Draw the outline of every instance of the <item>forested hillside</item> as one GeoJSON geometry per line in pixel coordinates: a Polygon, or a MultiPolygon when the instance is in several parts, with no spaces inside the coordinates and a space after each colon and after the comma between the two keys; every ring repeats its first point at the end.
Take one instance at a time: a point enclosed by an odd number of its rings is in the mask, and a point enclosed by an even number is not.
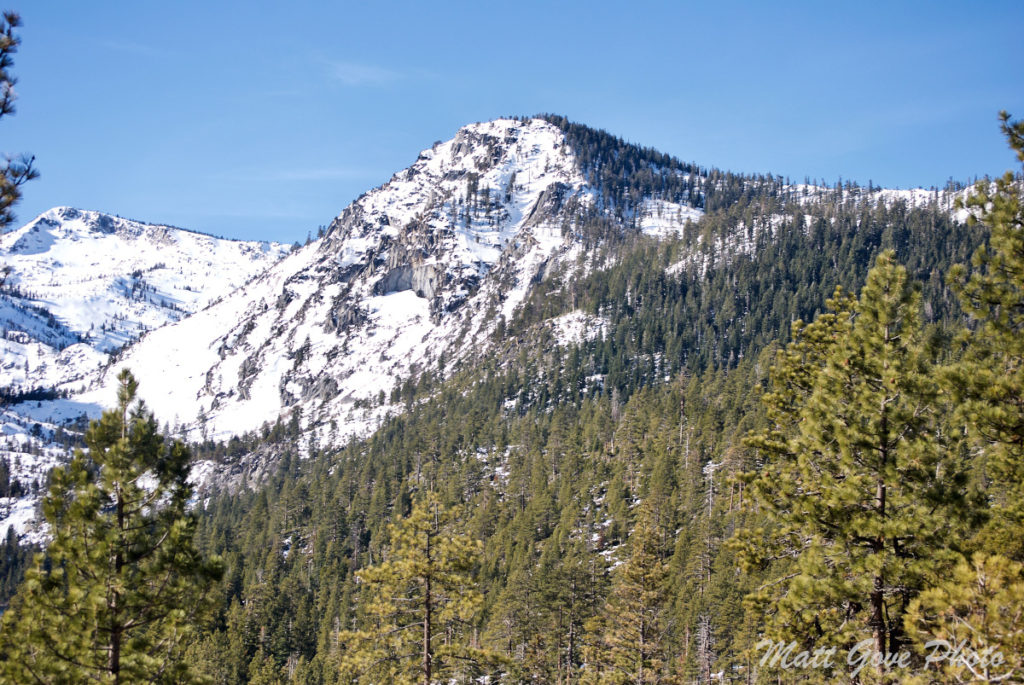
{"type": "MultiPolygon", "coordinates": [[[[611,628],[646,620],[635,603],[643,582],[620,575],[642,544],[645,562],[656,564],[658,588],[642,598],[658,626],[648,638],[656,644],[660,683],[674,673],[681,682],[707,682],[714,672],[742,681],[752,673],[751,650],[764,627],[743,609],[743,598],[769,576],[762,571],[741,575],[735,551],[727,543],[736,531],[760,519],[749,511],[741,474],[758,468],[757,453],[742,441],[749,432],[769,425],[756,386],[766,382],[774,352],[787,342],[793,320],[814,318],[837,285],[856,293],[876,255],[891,248],[921,285],[927,336],[946,342],[963,315],[943,276],[954,263],[967,262],[985,230],[952,221],[944,207],[845,203],[830,194],[812,202],[787,203],[767,193],[711,214],[676,241],[606,232],[600,224],[587,225],[601,268],[586,273],[558,272],[543,282],[498,333],[502,353],[445,383],[425,379],[402,390],[408,413],[387,422],[373,437],[336,452],[300,452],[283,427],[272,448],[287,455],[265,487],[256,491],[225,493],[209,500],[201,513],[200,539],[208,551],[225,555],[229,569],[219,627],[195,648],[196,659],[207,659],[219,682],[285,678],[300,682],[336,682],[345,650],[337,631],[373,625],[357,572],[386,558],[393,542],[387,525],[405,517],[428,491],[450,506],[462,504],[458,531],[484,543],[472,565],[482,600],[469,622],[446,625],[444,639],[494,652],[474,665],[542,682],[574,682],[628,639],[611,628]],[[577,311],[601,322],[595,338],[563,345],[544,322],[577,311]],[[715,242],[742,221],[750,227],[750,248],[742,250],[715,242]],[[706,245],[701,259],[680,260],[693,244],[706,245]]],[[[468,677],[473,668],[452,668],[451,677],[468,677]]]]}
{"type": "MultiPolygon", "coordinates": [[[[463,682],[637,683],[782,682],[911,682],[924,672],[920,648],[928,638],[960,639],[964,623],[989,627],[968,637],[1008,658],[1000,672],[1020,676],[1020,614],[984,610],[1022,602],[1020,360],[1022,302],[1020,176],[981,187],[988,194],[955,208],[956,189],[915,196],[850,186],[794,186],[774,177],[747,177],[699,168],[550,116],[577,152],[580,174],[601,191],[602,203],[582,207],[561,228],[586,247],[574,260],[553,261],[507,318],[496,310],[485,354],[411,374],[376,402],[402,406],[371,435],[337,449],[310,439],[298,416],[231,439],[191,444],[192,456],[231,469],[244,454],[271,470],[269,474],[194,498],[194,545],[224,576],[211,590],[210,621],[181,639],[181,662],[216,683],[463,682]],[[639,224],[652,199],[704,209],[675,235],[648,235],[639,224]],[[842,656],[827,667],[763,661],[765,639],[791,645],[790,657],[835,645],[842,656]],[[859,644],[883,654],[907,653],[908,664],[872,664],[852,674],[844,657],[859,644]]],[[[965,666],[939,662],[922,682],[957,682],[965,666]]],[[[18,618],[5,619],[0,655],[20,654],[11,639],[18,618]]],[[[1024,151],[1024,127],[1006,122],[1013,149],[1024,151]]],[[[7,576],[27,561],[5,544],[7,576]]],[[[49,572],[41,556],[31,577],[49,572]]],[[[16,599],[9,616],[27,615],[16,599]]]]}

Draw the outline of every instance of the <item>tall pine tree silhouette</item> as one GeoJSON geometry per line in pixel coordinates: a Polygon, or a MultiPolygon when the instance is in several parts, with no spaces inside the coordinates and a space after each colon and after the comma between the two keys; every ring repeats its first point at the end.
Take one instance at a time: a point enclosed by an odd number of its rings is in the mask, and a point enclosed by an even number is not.
{"type": "MultiPolygon", "coordinates": [[[[973,258],[973,269],[968,276],[966,266],[958,265],[951,270],[950,278],[963,306],[975,324],[963,335],[964,355],[946,374],[948,391],[958,400],[959,413],[986,461],[986,467],[996,486],[989,489],[994,501],[992,521],[985,533],[986,545],[1019,561],[1024,561],[1024,206],[1019,177],[1008,172],[993,183],[981,182],[965,205],[972,213],[971,220],[990,227],[988,243],[977,250],[973,258]]],[[[1002,115],[1002,129],[1019,161],[1024,162],[1024,122],[1011,122],[1005,111],[1002,115]]]]}

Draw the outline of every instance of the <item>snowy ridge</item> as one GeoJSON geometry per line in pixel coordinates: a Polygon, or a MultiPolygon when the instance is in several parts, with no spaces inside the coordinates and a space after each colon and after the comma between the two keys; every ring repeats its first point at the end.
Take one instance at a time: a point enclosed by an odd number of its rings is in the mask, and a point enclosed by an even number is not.
{"type": "MultiPolygon", "coordinates": [[[[0,388],[14,396],[36,388],[80,388],[121,348],[146,331],[183,318],[227,294],[281,258],[288,249],[280,244],[225,240],[172,227],[145,224],[96,212],[62,207],[49,210],[21,228],[0,236],[0,388]]],[[[46,530],[37,523],[36,507],[49,470],[67,460],[72,437],[82,429],[81,416],[96,416],[115,401],[113,392],[91,400],[28,400],[4,409],[0,417],[0,457],[9,475],[9,496],[0,496],[0,535],[12,524],[26,542],[44,542],[46,530]]]]}
{"type": "Polygon", "coordinates": [[[278,260],[288,249],[281,244],[225,240],[172,227],[145,224],[96,212],[62,207],[49,210],[21,228],[0,236],[0,261],[9,272],[0,291],[0,360],[0,387],[48,387],[69,383],[106,362],[109,355],[146,332],[182,318],[223,296],[278,260]]]}
{"type": "Polygon", "coordinates": [[[899,202],[905,203],[908,208],[921,208],[936,204],[960,222],[966,221],[968,211],[956,209],[957,199],[964,201],[974,193],[973,187],[956,190],[915,188],[905,189],[851,187],[839,189],[807,184],[795,184],[784,187],[785,199],[805,204],[822,200],[845,202],[871,207],[883,204],[890,207],[899,202]]]}
{"type": "MultiPolygon", "coordinates": [[[[868,208],[883,205],[889,207],[902,202],[909,208],[921,208],[933,206],[948,214],[955,222],[965,223],[972,211],[957,207],[957,202],[965,202],[975,191],[973,187],[957,190],[895,189],[875,188],[871,189],[855,188],[839,190],[829,187],[801,184],[783,187],[782,199],[786,202],[795,202],[802,206],[817,202],[848,202],[868,208]]],[[[726,234],[714,236],[711,242],[706,242],[704,234],[697,234],[695,246],[685,258],[667,267],[666,272],[672,276],[692,269],[703,279],[711,265],[727,266],[737,257],[754,254],[759,239],[766,235],[773,240],[780,227],[792,217],[788,214],[767,214],[758,216],[749,225],[741,219],[726,234]]],[[[804,230],[809,231],[813,217],[806,215],[804,230]]]]}

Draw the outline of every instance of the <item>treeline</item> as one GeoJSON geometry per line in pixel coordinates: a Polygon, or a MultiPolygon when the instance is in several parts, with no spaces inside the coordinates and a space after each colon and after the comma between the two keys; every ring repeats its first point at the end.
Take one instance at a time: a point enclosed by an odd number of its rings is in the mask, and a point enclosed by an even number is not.
{"type": "Polygon", "coordinates": [[[46,401],[60,399],[66,399],[70,397],[70,391],[64,390],[41,387],[36,387],[28,389],[22,388],[18,386],[5,386],[0,389],[0,405],[7,406],[23,402],[36,401],[46,401]]]}

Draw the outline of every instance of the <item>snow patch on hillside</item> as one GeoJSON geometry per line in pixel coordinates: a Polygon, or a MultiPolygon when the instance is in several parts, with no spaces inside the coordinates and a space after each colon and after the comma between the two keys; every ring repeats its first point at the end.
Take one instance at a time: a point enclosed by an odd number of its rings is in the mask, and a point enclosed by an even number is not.
{"type": "Polygon", "coordinates": [[[595,339],[605,334],[608,327],[608,322],[605,318],[591,315],[579,310],[575,310],[550,320],[556,339],[560,345],[576,344],[595,339]]]}
{"type": "Polygon", "coordinates": [[[44,542],[46,538],[46,527],[39,519],[36,512],[38,502],[46,486],[45,477],[49,470],[66,462],[70,451],[53,442],[58,426],[53,423],[35,420],[13,410],[5,410],[0,415],[0,458],[8,465],[10,486],[18,490],[18,495],[9,497],[0,497],[0,536],[5,536],[9,527],[13,526],[21,541],[34,544],[44,542]]]}
{"type": "Polygon", "coordinates": [[[684,205],[647,198],[642,205],[639,217],[639,227],[643,233],[657,237],[665,237],[679,235],[688,222],[696,222],[705,214],[702,210],[684,205]]]}

